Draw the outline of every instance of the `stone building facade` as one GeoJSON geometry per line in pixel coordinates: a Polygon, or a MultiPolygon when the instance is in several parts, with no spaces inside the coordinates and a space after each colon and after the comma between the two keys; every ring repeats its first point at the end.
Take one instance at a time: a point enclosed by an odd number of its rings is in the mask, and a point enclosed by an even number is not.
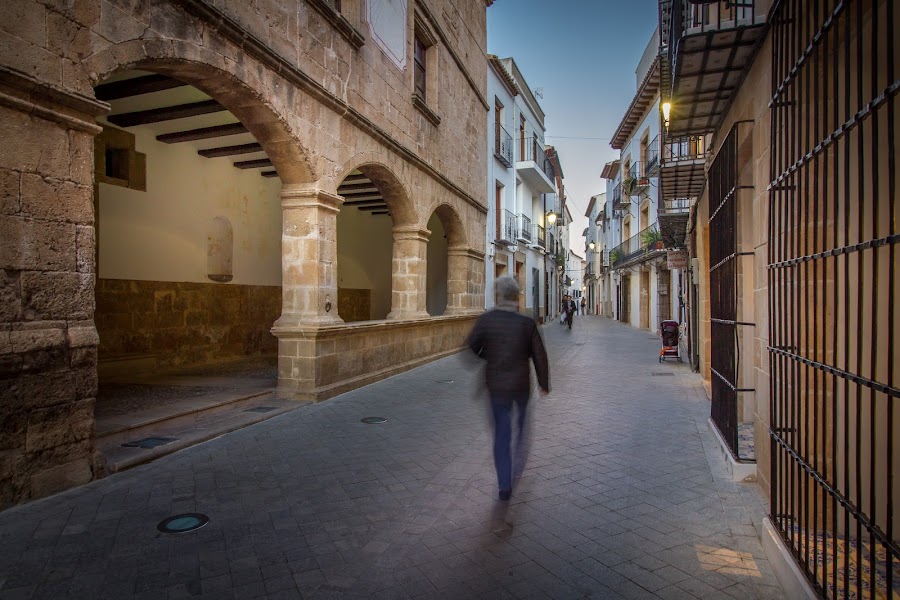
{"type": "MultiPolygon", "coordinates": [[[[0,506],[35,498],[101,476],[102,467],[94,452],[94,407],[98,382],[98,354],[109,337],[111,354],[152,347],[152,339],[171,341],[165,319],[178,323],[185,341],[206,336],[217,343],[185,352],[184,361],[278,349],[278,393],[298,399],[323,399],[455,351],[483,302],[486,165],[486,0],[361,1],[292,0],[248,3],[195,0],[124,2],[113,0],[2,0],[0,8],[0,118],[0,274],[0,506]],[[270,285],[250,284],[240,291],[218,292],[231,285],[230,258],[219,260],[220,244],[186,245],[182,259],[211,264],[207,282],[151,282],[119,274],[98,283],[98,255],[116,257],[116,247],[104,247],[104,225],[117,223],[99,208],[110,184],[150,193],[166,174],[137,147],[117,145],[127,131],[173,110],[180,118],[213,110],[232,116],[235,122],[191,129],[195,132],[230,125],[247,136],[276,187],[274,224],[280,222],[280,263],[270,285]],[[341,233],[337,221],[352,180],[377,189],[388,237],[389,309],[384,318],[344,320],[339,315],[339,235],[368,236],[366,229],[341,233]],[[427,313],[429,222],[443,230],[446,307],[438,317],[427,313]],[[173,106],[118,111],[116,101],[135,92],[136,84],[160,90],[185,86],[202,99],[173,106]],[[255,323],[210,334],[209,323],[230,321],[250,305],[255,323]],[[123,331],[161,328],[142,340],[123,337],[123,331]],[[118,82],[131,92],[105,88],[102,100],[99,86],[118,82]],[[130,294],[140,295],[143,309],[122,299],[130,294]],[[132,115],[116,126],[112,114],[132,115]],[[99,335],[97,311],[106,311],[99,335]],[[203,335],[184,333],[192,325],[203,335]]],[[[180,243],[181,220],[203,209],[202,201],[170,223],[171,244],[180,243]]],[[[235,254],[246,251],[235,232],[235,254]]],[[[216,152],[240,151],[229,145],[216,152]]]]}

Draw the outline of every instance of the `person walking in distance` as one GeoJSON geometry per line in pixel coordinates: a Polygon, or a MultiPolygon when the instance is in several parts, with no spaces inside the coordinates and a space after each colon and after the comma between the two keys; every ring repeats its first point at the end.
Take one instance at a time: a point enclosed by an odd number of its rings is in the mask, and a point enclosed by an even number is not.
{"type": "Polygon", "coordinates": [[[583,317],[586,313],[585,311],[586,309],[586,300],[583,296],[581,299],[581,314],[583,317]]]}
{"type": "Polygon", "coordinates": [[[575,309],[575,303],[571,296],[565,295],[564,308],[566,316],[566,323],[569,329],[573,328],[572,327],[573,320],[575,309]]]}
{"type": "MultiPolygon", "coordinates": [[[[498,483],[500,500],[507,501],[511,497],[513,468],[511,451],[513,411],[517,411],[516,417],[519,447],[523,444],[527,407],[531,392],[530,361],[534,364],[538,384],[544,394],[550,391],[549,367],[546,351],[538,328],[534,320],[517,312],[517,302],[520,291],[518,284],[512,277],[502,276],[495,281],[497,300],[495,308],[481,315],[474,326],[466,342],[469,348],[480,358],[486,360],[486,382],[494,424],[494,459],[498,483]]],[[[517,471],[523,466],[517,465],[517,471]]]]}

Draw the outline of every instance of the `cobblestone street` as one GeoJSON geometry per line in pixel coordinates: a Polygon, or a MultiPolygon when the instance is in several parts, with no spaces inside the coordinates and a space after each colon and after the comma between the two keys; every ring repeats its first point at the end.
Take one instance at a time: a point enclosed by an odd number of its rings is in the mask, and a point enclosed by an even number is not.
{"type": "Polygon", "coordinates": [[[709,407],[698,378],[683,364],[658,364],[659,338],[603,318],[578,316],[572,332],[554,323],[542,327],[552,363],[551,395],[532,398],[531,455],[509,503],[498,502],[480,363],[466,354],[456,355],[316,405],[305,407],[91,484],[0,513],[0,599],[251,598],[593,598],[783,598],[756,534],[766,506],[755,485],[733,483],[707,424],[709,407]],[[181,535],[161,534],[155,526],[169,515],[195,511],[211,517],[205,528],[181,535]],[[385,417],[387,423],[372,425],[359,422],[365,416],[385,417]]]}

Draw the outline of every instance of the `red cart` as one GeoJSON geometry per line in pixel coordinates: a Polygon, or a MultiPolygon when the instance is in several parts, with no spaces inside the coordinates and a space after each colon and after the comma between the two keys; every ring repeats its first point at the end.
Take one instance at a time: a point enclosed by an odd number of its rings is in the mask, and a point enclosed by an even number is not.
{"type": "Polygon", "coordinates": [[[673,320],[664,320],[661,324],[662,347],[660,352],[659,359],[660,364],[665,358],[675,358],[681,363],[679,347],[680,326],[678,322],[673,320]]]}

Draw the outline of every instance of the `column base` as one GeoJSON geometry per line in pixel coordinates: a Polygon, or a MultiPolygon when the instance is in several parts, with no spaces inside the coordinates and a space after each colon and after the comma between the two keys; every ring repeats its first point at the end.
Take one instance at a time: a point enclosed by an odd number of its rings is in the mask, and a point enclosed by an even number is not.
{"type": "Polygon", "coordinates": [[[313,315],[309,316],[301,315],[283,315],[276,320],[272,328],[273,333],[277,338],[276,330],[288,330],[299,327],[311,327],[333,325],[340,325],[345,322],[336,314],[334,315],[313,315]]]}
{"type": "Polygon", "coordinates": [[[386,318],[388,320],[407,320],[424,319],[431,318],[427,311],[391,311],[386,318]]]}

